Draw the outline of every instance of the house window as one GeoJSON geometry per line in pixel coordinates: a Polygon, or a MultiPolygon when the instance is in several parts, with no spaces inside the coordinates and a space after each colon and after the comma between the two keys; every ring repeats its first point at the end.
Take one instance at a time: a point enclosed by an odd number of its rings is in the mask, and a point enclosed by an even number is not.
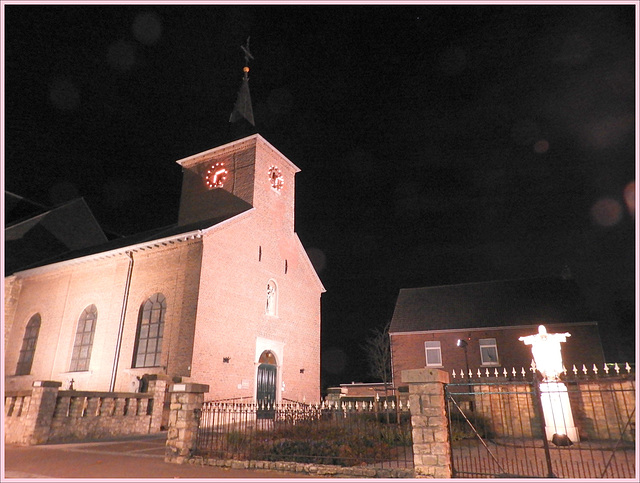
{"type": "Polygon", "coordinates": [[[166,309],[166,299],[162,294],[156,293],[143,304],[140,310],[133,367],[150,367],[159,366],[161,361],[162,344],[164,324],[164,320],[166,309]]]}
{"type": "Polygon", "coordinates": [[[15,375],[28,375],[31,371],[33,360],[41,322],[40,314],[35,314],[30,319],[26,327],[20,352],[16,368],[15,375]]]}
{"type": "Polygon", "coordinates": [[[276,282],[270,279],[266,288],[266,301],[265,312],[267,315],[276,316],[277,314],[278,295],[276,282]]]}
{"type": "Polygon", "coordinates": [[[441,346],[439,341],[425,341],[426,366],[442,366],[441,346]]]}
{"type": "Polygon", "coordinates": [[[88,371],[97,317],[97,310],[94,304],[85,308],[78,321],[75,339],[70,367],[69,371],[88,371]]]}
{"type": "Polygon", "coordinates": [[[487,338],[485,339],[479,339],[480,352],[481,360],[482,365],[499,365],[498,353],[497,351],[496,338],[487,338]]]}

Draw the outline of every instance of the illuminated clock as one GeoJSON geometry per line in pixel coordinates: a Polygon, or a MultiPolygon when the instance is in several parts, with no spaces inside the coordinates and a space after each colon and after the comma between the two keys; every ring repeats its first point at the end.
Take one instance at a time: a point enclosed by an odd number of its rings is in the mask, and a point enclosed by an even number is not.
{"type": "Polygon", "coordinates": [[[280,170],[275,166],[271,166],[268,171],[269,180],[272,188],[277,191],[280,191],[283,187],[284,183],[284,179],[280,170]]]}
{"type": "Polygon", "coordinates": [[[217,162],[211,166],[205,173],[204,179],[206,186],[210,189],[223,187],[225,181],[228,173],[227,169],[224,166],[224,162],[217,162]]]}

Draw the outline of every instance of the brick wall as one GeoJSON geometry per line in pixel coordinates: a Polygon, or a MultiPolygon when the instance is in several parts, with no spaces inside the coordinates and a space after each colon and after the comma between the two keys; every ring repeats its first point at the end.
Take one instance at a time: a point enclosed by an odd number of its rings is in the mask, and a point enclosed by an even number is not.
{"type": "Polygon", "coordinates": [[[15,312],[19,298],[21,287],[21,280],[14,276],[5,277],[4,284],[4,350],[6,354],[8,348],[9,336],[11,332],[13,322],[15,318],[15,312]]]}
{"type": "MultiPolygon", "coordinates": [[[[22,288],[12,319],[8,321],[10,327],[5,358],[5,385],[8,390],[28,389],[36,379],[61,380],[65,389],[72,378],[77,390],[109,390],[111,381],[130,258],[123,253],[109,258],[93,260],[78,264],[25,272],[19,277],[22,288]],[[78,319],[85,308],[92,303],[97,307],[98,315],[88,371],[69,372],[78,319]],[[30,376],[14,376],[26,325],[31,316],[40,312],[42,321],[30,376]]],[[[200,240],[195,239],[137,251],[133,255],[133,272],[128,297],[115,387],[115,391],[129,391],[136,377],[148,373],[162,373],[171,376],[186,376],[191,362],[190,346],[193,335],[199,274],[200,240]],[[167,299],[167,312],[165,318],[162,367],[132,369],[134,342],[140,309],[145,299],[157,292],[163,293],[167,299]]]]}
{"type": "MultiPolygon", "coordinates": [[[[247,149],[254,158],[255,176],[250,178],[252,194],[241,196],[252,201],[254,209],[214,227],[205,234],[203,244],[203,258],[191,380],[208,385],[207,399],[255,398],[258,363],[262,351],[269,350],[274,354],[278,368],[277,397],[317,403],[320,397],[320,297],[323,289],[294,231],[295,173],[299,170],[266,142],[258,138],[255,146],[247,149]],[[278,297],[278,310],[275,316],[266,314],[266,286],[271,281],[276,282],[278,297]],[[284,187],[279,191],[273,190],[268,176],[269,168],[276,165],[284,177],[284,187]]],[[[250,187],[246,182],[234,186],[237,193],[243,193],[250,187]]],[[[244,153],[239,157],[244,167],[248,161],[244,153]]]]}
{"type": "Polygon", "coordinates": [[[203,263],[194,349],[193,379],[211,386],[206,398],[254,398],[258,359],[262,350],[270,350],[275,354],[278,367],[278,388],[281,397],[310,402],[319,401],[320,357],[320,291],[300,251],[291,251],[287,260],[283,257],[279,247],[280,236],[277,231],[270,231],[267,223],[252,212],[243,219],[216,231],[215,236],[204,236],[203,263]],[[266,314],[266,286],[271,279],[277,284],[278,300],[278,311],[276,316],[266,314]],[[286,274],[284,261],[288,260],[286,274]]]}

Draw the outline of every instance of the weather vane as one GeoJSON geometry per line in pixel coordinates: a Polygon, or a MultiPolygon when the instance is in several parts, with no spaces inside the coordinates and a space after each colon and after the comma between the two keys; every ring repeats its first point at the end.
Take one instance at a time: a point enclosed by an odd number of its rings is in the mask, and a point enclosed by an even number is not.
{"type": "Polygon", "coordinates": [[[245,45],[240,46],[244,53],[245,63],[243,70],[244,73],[242,82],[235,105],[230,117],[229,122],[235,122],[241,118],[246,119],[251,125],[255,126],[248,83],[249,81],[248,73],[250,69],[248,65],[250,58],[252,61],[253,57],[249,50],[249,45],[250,37],[248,37],[245,45]]]}
{"type": "Polygon", "coordinates": [[[252,55],[249,50],[249,47],[250,37],[248,37],[246,43],[246,45],[242,45],[240,46],[245,55],[245,66],[243,69],[245,79],[246,78],[247,78],[249,70],[248,64],[250,59],[252,60],[254,59],[252,55]]]}

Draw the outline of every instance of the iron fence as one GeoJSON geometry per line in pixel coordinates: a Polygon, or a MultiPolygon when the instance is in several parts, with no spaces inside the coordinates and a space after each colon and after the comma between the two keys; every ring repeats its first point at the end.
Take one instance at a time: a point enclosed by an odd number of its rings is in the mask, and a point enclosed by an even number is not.
{"type": "Polygon", "coordinates": [[[635,378],[627,364],[626,370],[588,368],[568,370],[557,384],[540,383],[531,371],[486,370],[479,374],[463,374],[445,387],[451,442],[453,475],[458,478],[480,477],[636,478],[635,378]]]}
{"type": "Polygon", "coordinates": [[[254,404],[227,402],[205,402],[200,415],[199,426],[196,442],[196,455],[217,459],[280,461],[347,466],[366,466],[380,468],[413,468],[410,413],[407,407],[371,402],[342,403],[310,405],[301,403],[289,403],[265,406],[254,404]]]}

